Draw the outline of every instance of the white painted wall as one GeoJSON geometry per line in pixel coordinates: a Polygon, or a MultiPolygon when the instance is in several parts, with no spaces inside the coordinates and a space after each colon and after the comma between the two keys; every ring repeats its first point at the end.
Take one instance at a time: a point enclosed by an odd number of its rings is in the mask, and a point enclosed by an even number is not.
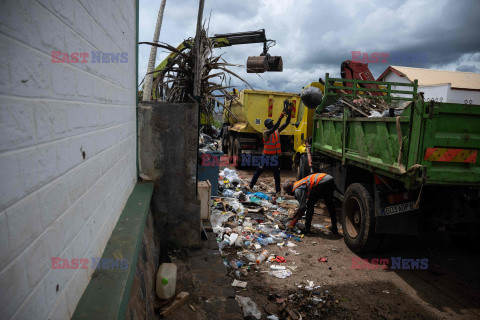
{"type": "Polygon", "coordinates": [[[424,99],[427,101],[432,100],[442,102],[451,102],[449,98],[449,96],[451,92],[451,88],[450,84],[442,84],[444,85],[432,86],[419,86],[418,91],[419,92],[424,92],[424,99]]]}
{"type": "Polygon", "coordinates": [[[480,105],[480,92],[476,91],[460,90],[452,89],[449,94],[449,99],[451,102],[460,103],[465,103],[465,99],[466,101],[467,99],[469,104],[472,100],[471,104],[480,105]]]}
{"type": "MultiPolygon", "coordinates": [[[[424,96],[425,100],[435,99],[436,101],[465,104],[465,100],[472,100],[472,104],[480,105],[480,91],[471,91],[455,89],[452,89],[450,84],[441,84],[443,85],[431,86],[419,86],[418,92],[424,92],[424,96]]],[[[389,72],[384,78],[386,82],[394,82],[407,83],[410,81],[408,79],[399,76],[393,72],[389,72]]],[[[409,90],[408,87],[397,86],[393,86],[392,89],[401,90],[409,90]]],[[[397,94],[397,96],[405,96],[407,95],[401,94],[397,94]]]]}
{"type": "Polygon", "coordinates": [[[86,0],[57,1],[53,0],[8,0],[0,5],[0,305],[0,319],[66,319],[71,316],[92,274],[93,269],[51,270],[51,257],[92,259],[101,255],[113,228],[136,181],[135,66],[135,1],[124,0],[108,1],[86,0]],[[66,52],[127,52],[128,63],[51,63],[51,50],[66,52]]]}

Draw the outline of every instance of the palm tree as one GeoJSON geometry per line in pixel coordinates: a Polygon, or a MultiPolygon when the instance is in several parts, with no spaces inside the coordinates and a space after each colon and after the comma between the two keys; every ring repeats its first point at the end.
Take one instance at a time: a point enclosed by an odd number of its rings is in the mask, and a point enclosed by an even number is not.
{"type": "MultiPolygon", "coordinates": [[[[153,77],[152,73],[154,70],[156,58],[157,48],[156,46],[151,46],[151,50],[147,68],[147,73],[145,79],[143,95],[143,101],[150,101],[151,97],[153,77]]],[[[153,40],[154,43],[158,43],[159,39],[160,32],[162,24],[164,11],[165,8],[166,0],[162,0],[158,14],[154,35],[153,40]]]]}

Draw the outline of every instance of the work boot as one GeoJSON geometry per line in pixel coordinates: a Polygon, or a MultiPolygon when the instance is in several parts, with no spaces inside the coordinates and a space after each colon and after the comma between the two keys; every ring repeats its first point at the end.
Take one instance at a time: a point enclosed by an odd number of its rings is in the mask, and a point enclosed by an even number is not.
{"type": "Polygon", "coordinates": [[[337,226],[332,226],[331,230],[332,234],[339,235],[339,232],[337,226]]]}
{"type": "Polygon", "coordinates": [[[307,237],[313,236],[315,234],[309,229],[304,229],[302,232],[303,235],[307,237]]]}

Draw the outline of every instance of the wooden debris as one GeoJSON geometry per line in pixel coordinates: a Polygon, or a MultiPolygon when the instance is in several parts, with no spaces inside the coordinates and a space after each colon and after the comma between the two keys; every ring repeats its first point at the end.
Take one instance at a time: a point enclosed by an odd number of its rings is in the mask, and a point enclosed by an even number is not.
{"type": "Polygon", "coordinates": [[[328,117],[341,117],[345,108],[350,109],[352,117],[379,117],[384,115],[386,111],[392,108],[382,97],[372,96],[357,96],[357,99],[351,100],[344,96],[342,96],[334,103],[325,108],[321,113],[321,116],[328,117]]]}
{"type": "Polygon", "coordinates": [[[167,316],[173,311],[177,308],[184,302],[185,302],[188,297],[189,297],[189,293],[187,292],[180,292],[175,298],[171,304],[167,306],[162,308],[160,314],[161,317],[165,317],[167,316]]]}

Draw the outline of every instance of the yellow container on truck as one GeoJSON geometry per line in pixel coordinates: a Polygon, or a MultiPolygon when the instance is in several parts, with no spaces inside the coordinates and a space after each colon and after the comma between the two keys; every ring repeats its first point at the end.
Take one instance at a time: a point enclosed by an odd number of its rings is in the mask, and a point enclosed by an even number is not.
{"type": "MultiPolygon", "coordinates": [[[[275,124],[283,110],[285,99],[293,103],[291,124],[280,133],[282,149],[282,154],[290,157],[294,154],[293,137],[295,130],[295,124],[300,120],[299,115],[301,101],[299,95],[294,93],[246,89],[236,93],[235,99],[225,101],[225,109],[223,115],[222,140],[222,148],[223,152],[228,154],[231,161],[239,160],[243,159],[241,155],[247,153],[261,155],[263,148],[262,135],[266,128],[263,122],[267,119],[272,119],[275,124]]],[[[286,116],[282,121],[286,121],[286,116]]]]}

